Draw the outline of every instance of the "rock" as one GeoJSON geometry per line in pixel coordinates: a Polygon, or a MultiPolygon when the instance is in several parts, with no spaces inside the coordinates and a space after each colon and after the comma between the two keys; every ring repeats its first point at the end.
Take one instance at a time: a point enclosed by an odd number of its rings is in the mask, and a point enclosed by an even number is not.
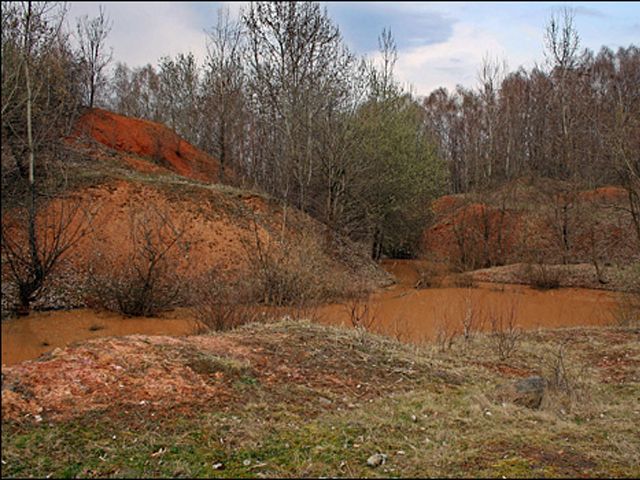
{"type": "Polygon", "coordinates": [[[379,453],[370,456],[367,461],[367,465],[373,468],[375,468],[385,463],[387,458],[387,455],[379,453]]]}
{"type": "Polygon", "coordinates": [[[219,462],[212,464],[212,468],[215,470],[223,470],[224,468],[224,467],[223,463],[219,462]]]}
{"type": "Polygon", "coordinates": [[[508,401],[518,405],[533,409],[540,408],[546,387],[546,381],[541,376],[532,376],[516,381],[501,388],[499,394],[502,400],[508,401]]]}

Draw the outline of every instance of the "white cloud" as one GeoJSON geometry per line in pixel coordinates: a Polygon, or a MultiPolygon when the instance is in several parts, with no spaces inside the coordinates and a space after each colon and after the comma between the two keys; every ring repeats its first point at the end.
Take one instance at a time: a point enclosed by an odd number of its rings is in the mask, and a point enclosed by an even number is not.
{"type": "Polygon", "coordinates": [[[454,90],[457,84],[472,86],[476,84],[477,74],[481,66],[484,56],[488,53],[493,57],[505,58],[507,53],[504,47],[493,34],[467,23],[457,23],[454,27],[453,35],[445,42],[400,51],[396,69],[396,75],[399,80],[413,86],[416,93],[423,96],[440,87],[445,87],[450,90],[454,90]]]}
{"type": "MultiPolygon", "coordinates": [[[[202,61],[206,54],[206,35],[199,25],[197,14],[188,4],[177,2],[102,2],[107,15],[113,22],[113,27],[106,43],[113,47],[114,59],[126,63],[130,66],[139,66],[149,63],[156,64],[159,58],[166,55],[173,56],[179,53],[193,52],[198,60],[202,61]]],[[[91,17],[98,13],[98,3],[82,2],[69,2],[69,21],[74,22],[77,16],[87,14],[91,17]]]]}

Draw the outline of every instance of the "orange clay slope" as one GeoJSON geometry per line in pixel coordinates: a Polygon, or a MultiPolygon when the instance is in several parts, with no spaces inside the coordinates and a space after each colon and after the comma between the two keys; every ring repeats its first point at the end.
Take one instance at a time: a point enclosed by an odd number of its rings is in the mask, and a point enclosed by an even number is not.
{"type": "MultiPolygon", "coordinates": [[[[259,247],[287,260],[302,254],[301,262],[313,266],[316,259],[318,283],[343,277],[349,285],[371,288],[389,283],[391,278],[352,242],[328,234],[325,226],[296,208],[288,208],[285,213],[280,202],[266,195],[214,182],[218,166],[214,159],[199,151],[162,125],[121,116],[102,110],[92,110],[83,117],[78,128],[93,137],[98,143],[84,137],[77,142],[83,161],[74,166],[73,178],[100,173],[51,199],[40,213],[40,225],[56,225],[75,204],[81,206],[71,221],[70,232],[78,226],[89,232],[75,246],[64,254],[53,277],[35,308],[67,308],[91,305],[86,286],[89,278],[96,273],[118,272],[122,266],[132,261],[134,248],[145,234],[139,225],[148,225],[148,235],[169,239],[179,231],[179,240],[170,252],[169,268],[176,281],[192,282],[213,269],[225,275],[242,276],[250,275],[259,247]],[[166,166],[160,167],[148,160],[159,158],[161,152],[166,166]],[[174,154],[179,145],[181,155],[174,154]]],[[[17,235],[26,231],[23,216],[7,211],[3,213],[3,223],[17,235]]],[[[4,309],[15,303],[15,293],[9,289],[10,282],[2,281],[2,304],[4,309]]],[[[51,228],[46,226],[38,232],[44,242],[53,240],[51,228]]],[[[7,279],[8,270],[3,261],[3,279],[7,279]]]]}
{"type": "Polygon", "coordinates": [[[575,189],[568,184],[556,185],[544,179],[533,182],[520,179],[507,184],[488,195],[461,194],[444,196],[434,201],[431,206],[435,221],[424,231],[422,248],[427,257],[450,263],[454,267],[467,270],[505,264],[542,261],[546,263],[591,263],[594,257],[603,264],[624,263],[639,259],[640,248],[628,204],[627,191],[618,186],[608,186],[590,190],[575,189]]]}
{"type": "MultiPolygon", "coordinates": [[[[180,175],[202,181],[215,182],[220,179],[220,165],[219,161],[190,144],[164,125],[154,122],[120,115],[101,109],[91,109],[80,118],[76,125],[76,135],[80,137],[86,136],[110,148],[122,153],[135,155],[180,175]]],[[[149,170],[149,166],[139,164],[136,169],[143,170],[149,170]]],[[[136,168],[132,163],[128,162],[132,167],[136,168]]],[[[224,172],[228,177],[228,172],[224,172]]]]}

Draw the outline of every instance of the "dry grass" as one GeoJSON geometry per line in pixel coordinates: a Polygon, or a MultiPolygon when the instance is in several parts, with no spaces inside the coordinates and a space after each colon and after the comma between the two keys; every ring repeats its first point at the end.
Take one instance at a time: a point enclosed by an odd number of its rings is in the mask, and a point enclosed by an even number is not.
{"type": "Polygon", "coordinates": [[[560,287],[563,281],[564,273],[563,269],[553,268],[549,265],[542,263],[538,263],[532,264],[530,263],[525,265],[524,272],[524,277],[529,285],[536,289],[543,290],[555,289],[560,287]]]}
{"type": "Polygon", "coordinates": [[[625,292],[620,295],[618,303],[614,311],[614,316],[618,325],[631,327],[640,325],[640,263],[634,263],[622,273],[622,280],[626,287],[625,292]]]}

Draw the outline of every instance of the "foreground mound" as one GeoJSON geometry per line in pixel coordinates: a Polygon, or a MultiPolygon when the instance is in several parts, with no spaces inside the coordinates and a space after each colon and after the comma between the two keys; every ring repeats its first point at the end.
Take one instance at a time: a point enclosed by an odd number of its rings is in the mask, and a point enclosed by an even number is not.
{"type": "MultiPolygon", "coordinates": [[[[101,144],[124,154],[132,154],[146,159],[151,162],[183,176],[204,181],[216,182],[221,180],[220,165],[219,161],[190,144],[164,125],[155,122],[119,115],[112,112],[96,108],[90,110],[81,117],[76,126],[77,134],[81,136],[85,135],[101,144]]],[[[224,172],[228,179],[230,172],[224,172]]]]}
{"type": "Polygon", "coordinates": [[[98,339],[57,351],[38,360],[3,368],[2,400],[3,474],[9,476],[224,476],[313,477],[340,474],[351,477],[376,476],[534,476],[637,476],[640,471],[640,442],[636,433],[640,356],[640,331],[628,329],[572,329],[526,333],[509,359],[499,360],[490,336],[457,342],[447,351],[418,348],[355,330],[325,327],[305,322],[283,321],[270,324],[252,324],[224,334],[177,338],[136,336],[98,339]],[[530,375],[542,375],[545,388],[540,409],[523,406],[500,395],[504,386],[530,375]]]}

